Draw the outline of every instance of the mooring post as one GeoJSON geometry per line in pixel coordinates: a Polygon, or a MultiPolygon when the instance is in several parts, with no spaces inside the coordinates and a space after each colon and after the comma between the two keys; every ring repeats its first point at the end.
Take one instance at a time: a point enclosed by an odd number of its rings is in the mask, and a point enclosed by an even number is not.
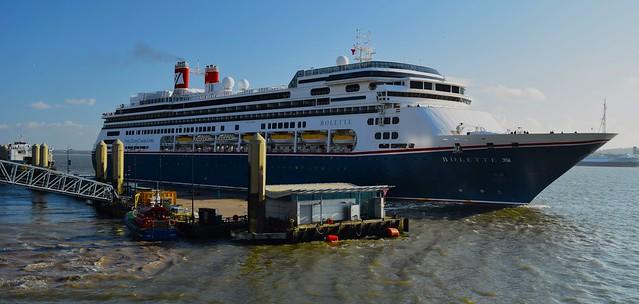
{"type": "Polygon", "coordinates": [[[49,148],[47,144],[45,143],[44,143],[40,145],[40,166],[44,168],[49,168],[49,148]]]}
{"type": "Polygon", "coordinates": [[[124,148],[123,144],[121,140],[117,139],[112,145],[112,180],[113,186],[118,195],[123,194],[124,167],[124,148]]]}
{"type": "Polygon", "coordinates": [[[249,181],[248,204],[249,228],[249,233],[260,233],[264,231],[265,211],[265,196],[266,174],[266,143],[264,138],[257,132],[249,144],[248,158],[249,164],[249,181]]]}
{"type": "Polygon", "coordinates": [[[31,165],[38,167],[40,166],[40,145],[38,144],[34,144],[31,148],[31,165]]]}
{"type": "Polygon", "coordinates": [[[96,180],[104,182],[107,177],[107,147],[104,141],[100,141],[96,146],[95,153],[95,160],[96,164],[95,168],[95,174],[96,180]]]}

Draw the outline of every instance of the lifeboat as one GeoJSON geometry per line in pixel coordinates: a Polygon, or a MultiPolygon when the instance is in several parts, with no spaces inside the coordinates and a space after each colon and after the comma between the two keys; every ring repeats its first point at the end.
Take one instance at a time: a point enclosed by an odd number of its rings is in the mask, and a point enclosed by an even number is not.
{"type": "Polygon", "coordinates": [[[325,133],[317,132],[304,132],[301,134],[301,138],[302,142],[307,143],[317,143],[315,144],[322,143],[326,143],[326,140],[327,136],[325,133]]]}
{"type": "Polygon", "coordinates": [[[270,135],[271,142],[278,144],[292,144],[294,140],[294,135],[291,133],[275,133],[270,135]]]}
{"type": "Polygon", "coordinates": [[[246,133],[242,135],[242,140],[243,142],[248,144],[254,137],[254,134],[252,133],[246,133]]]}
{"type": "Polygon", "coordinates": [[[332,135],[332,142],[336,144],[353,144],[355,141],[355,136],[351,134],[343,134],[337,133],[332,135]]]}
{"type": "Polygon", "coordinates": [[[177,136],[176,138],[176,142],[180,144],[184,144],[189,143],[189,144],[193,142],[193,137],[191,136],[187,136],[183,135],[181,136],[177,136]]]}

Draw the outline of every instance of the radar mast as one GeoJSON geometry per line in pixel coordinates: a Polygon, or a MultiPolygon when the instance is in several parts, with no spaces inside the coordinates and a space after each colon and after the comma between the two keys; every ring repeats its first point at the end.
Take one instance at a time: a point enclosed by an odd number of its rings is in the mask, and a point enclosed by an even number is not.
{"type": "Polygon", "coordinates": [[[371,32],[369,31],[363,32],[359,27],[356,31],[356,42],[351,49],[351,53],[354,60],[360,63],[365,62],[372,61],[375,53],[374,49],[371,46],[371,32]]]}

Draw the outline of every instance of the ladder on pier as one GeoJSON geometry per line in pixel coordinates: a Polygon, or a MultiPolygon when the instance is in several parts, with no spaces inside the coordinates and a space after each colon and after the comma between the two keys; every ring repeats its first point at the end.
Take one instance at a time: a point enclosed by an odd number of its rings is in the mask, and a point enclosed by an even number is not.
{"type": "Polygon", "coordinates": [[[0,160],[0,183],[9,184],[26,187],[30,189],[46,192],[50,192],[86,199],[110,202],[114,200],[117,196],[112,186],[108,184],[77,176],[44,168],[2,160],[0,160]]]}

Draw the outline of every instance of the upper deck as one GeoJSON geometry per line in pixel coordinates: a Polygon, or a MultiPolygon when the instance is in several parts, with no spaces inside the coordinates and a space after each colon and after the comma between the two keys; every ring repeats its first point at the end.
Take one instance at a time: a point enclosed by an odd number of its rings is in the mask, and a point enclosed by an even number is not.
{"type": "MultiPolygon", "coordinates": [[[[310,79],[317,81],[323,80],[328,81],[341,79],[345,76],[335,76],[331,77],[332,74],[344,75],[344,72],[362,70],[401,70],[405,72],[405,75],[412,75],[427,76],[434,79],[444,80],[444,77],[435,69],[429,67],[395,62],[379,61],[368,61],[364,62],[356,63],[306,70],[299,70],[289,83],[288,88],[296,88],[301,83],[308,83],[310,79]],[[318,76],[326,76],[324,77],[316,77],[318,76]]],[[[350,76],[360,76],[356,74],[350,76]]],[[[384,74],[378,74],[383,77],[384,74]]]]}

